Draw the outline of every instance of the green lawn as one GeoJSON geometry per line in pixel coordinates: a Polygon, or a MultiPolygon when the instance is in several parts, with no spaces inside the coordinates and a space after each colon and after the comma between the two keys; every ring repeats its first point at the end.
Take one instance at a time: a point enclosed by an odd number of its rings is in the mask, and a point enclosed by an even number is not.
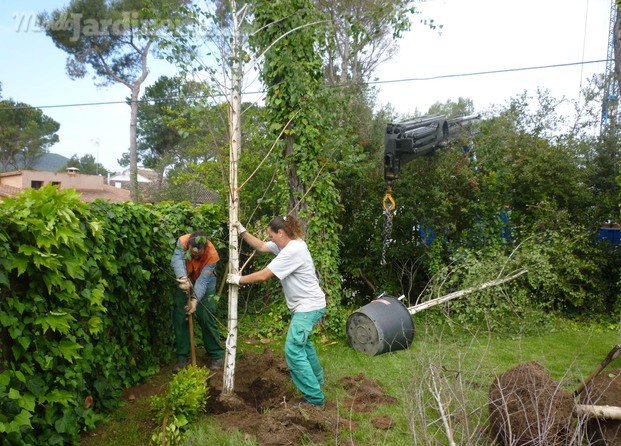
{"type": "MultiPolygon", "coordinates": [[[[567,325],[543,335],[511,338],[498,338],[485,332],[473,333],[451,329],[448,325],[442,327],[419,326],[412,346],[408,349],[376,356],[370,356],[352,349],[343,341],[332,343],[315,343],[321,362],[324,366],[327,384],[325,390],[327,399],[339,405],[340,418],[355,420],[357,427],[350,435],[355,444],[417,445],[448,445],[446,428],[442,421],[439,400],[457,444],[485,445],[490,443],[486,432],[487,420],[487,394],[495,376],[522,362],[533,360],[539,361],[550,372],[552,379],[561,384],[564,390],[571,392],[598,366],[615,344],[620,343],[618,330],[592,329],[567,325]],[[350,410],[343,402],[346,397],[341,381],[343,377],[362,374],[379,382],[385,392],[399,400],[399,404],[378,406],[374,413],[359,413],[350,410]],[[381,430],[372,426],[371,419],[379,415],[389,416],[396,422],[390,430],[381,430]]],[[[132,410],[122,408],[110,417],[98,430],[96,436],[85,437],[84,445],[147,444],[150,435],[148,423],[148,403],[136,401],[132,410]]],[[[256,444],[252,438],[246,438],[240,433],[222,432],[213,416],[207,414],[192,425],[186,437],[186,444],[224,444],[229,445],[256,444]]],[[[609,365],[609,369],[621,367],[621,359],[617,359],[609,365]]],[[[346,444],[340,437],[331,444],[346,444]]],[[[272,344],[273,351],[281,351],[281,346],[272,344]]],[[[240,349],[249,348],[240,342],[240,349]]]]}

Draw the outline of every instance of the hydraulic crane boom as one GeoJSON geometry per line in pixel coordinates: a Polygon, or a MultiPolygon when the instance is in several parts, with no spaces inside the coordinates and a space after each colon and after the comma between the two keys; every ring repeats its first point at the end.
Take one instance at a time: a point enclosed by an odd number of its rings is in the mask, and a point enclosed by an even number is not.
{"type": "Polygon", "coordinates": [[[387,184],[387,191],[384,201],[384,209],[389,211],[395,208],[395,203],[392,197],[392,182],[399,177],[401,165],[421,156],[432,155],[438,149],[445,147],[453,140],[460,136],[463,128],[466,124],[480,119],[480,115],[472,115],[448,118],[441,115],[429,115],[398,123],[391,123],[387,125],[385,137],[384,166],[384,177],[387,184]]]}
{"type": "Polygon", "coordinates": [[[461,134],[463,126],[467,123],[480,119],[480,115],[447,118],[439,115],[433,115],[413,119],[405,122],[388,124],[386,129],[385,140],[384,165],[384,176],[386,181],[390,183],[399,177],[401,165],[421,156],[433,154],[436,150],[447,146],[450,141],[455,139],[461,134]]]}

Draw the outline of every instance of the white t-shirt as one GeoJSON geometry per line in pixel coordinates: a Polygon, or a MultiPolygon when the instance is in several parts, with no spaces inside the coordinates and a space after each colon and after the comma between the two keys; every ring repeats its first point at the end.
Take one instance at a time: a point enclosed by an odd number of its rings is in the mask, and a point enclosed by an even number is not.
{"type": "Polygon", "coordinates": [[[291,240],[282,250],[272,241],[265,242],[269,248],[276,256],[267,266],[273,274],[281,280],[288,308],[294,312],[306,312],[319,310],[326,307],[325,294],[320,287],[316,274],[314,264],[306,243],[301,239],[291,240]]]}

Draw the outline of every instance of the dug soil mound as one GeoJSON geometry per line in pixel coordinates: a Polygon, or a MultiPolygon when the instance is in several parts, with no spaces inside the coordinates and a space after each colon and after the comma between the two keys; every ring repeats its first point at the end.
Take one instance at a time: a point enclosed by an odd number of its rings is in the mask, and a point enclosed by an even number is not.
{"type": "Polygon", "coordinates": [[[572,396],[562,390],[558,384],[552,380],[547,370],[537,361],[528,361],[510,369],[495,379],[490,388],[488,401],[491,431],[501,444],[509,445],[532,445],[559,446],[568,444],[574,432],[573,414],[574,402],[572,396]]]}
{"type": "MultiPolygon", "coordinates": [[[[301,397],[293,385],[283,356],[276,354],[268,348],[261,353],[247,352],[237,358],[234,387],[236,392],[233,398],[222,398],[222,372],[216,373],[210,380],[210,397],[207,404],[207,412],[214,415],[224,430],[238,429],[246,436],[254,436],[260,446],[279,445],[314,444],[335,443],[348,444],[351,429],[357,427],[350,420],[339,418],[337,404],[328,400],[324,409],[303,407],[298,406],[301,397]]],[[[356,412],[371,412],[380,404],[396,403],[396,399],[384,393],[377,382],[362,375],[346,377],[339,384],[347,391],[348,397],[340,405],[346,405],[356,412]]],[[[393,424],[391,419],[377,420],[377,429],[389,429],[393,424]]]]}
{"type": "MultiPolygon", "coordinates": [[[[621,370],[616,370],[608,371],[604,370],[592,380],[586,387],[580,398],[580,403],[585,404],[605,406],[621,406],[621,370]]],[[[616,446],[621,445],[621,421],[617,420],[603,419],[594,419],[586,420],[586,427],[590,445],[599,446],[616,446]]]]}

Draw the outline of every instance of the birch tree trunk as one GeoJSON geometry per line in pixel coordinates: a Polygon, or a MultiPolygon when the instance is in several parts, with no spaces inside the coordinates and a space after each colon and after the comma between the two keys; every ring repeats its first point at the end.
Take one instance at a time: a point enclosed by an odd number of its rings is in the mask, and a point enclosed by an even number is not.
{"type": "MultiPolygon", "coordinates": [[[[231,68],[231,80],[229,104],[230,153],[229,177],[229,272],[233,274],[239,274],[239,262],[238,233],[237,228],[231,224],[238,221],[239,198],[238,189],[238,160],[241,149],[241,95],[243,68],[239,38],[239,25],[235,0],[231,0],[233,39],[233,60],[231,68]]],[[[222,396],[231,396],[234,391],[234,380],[238,327],[238,285],[229,285],[228,306],[229,311],[225,352],[222,396]]]]}

